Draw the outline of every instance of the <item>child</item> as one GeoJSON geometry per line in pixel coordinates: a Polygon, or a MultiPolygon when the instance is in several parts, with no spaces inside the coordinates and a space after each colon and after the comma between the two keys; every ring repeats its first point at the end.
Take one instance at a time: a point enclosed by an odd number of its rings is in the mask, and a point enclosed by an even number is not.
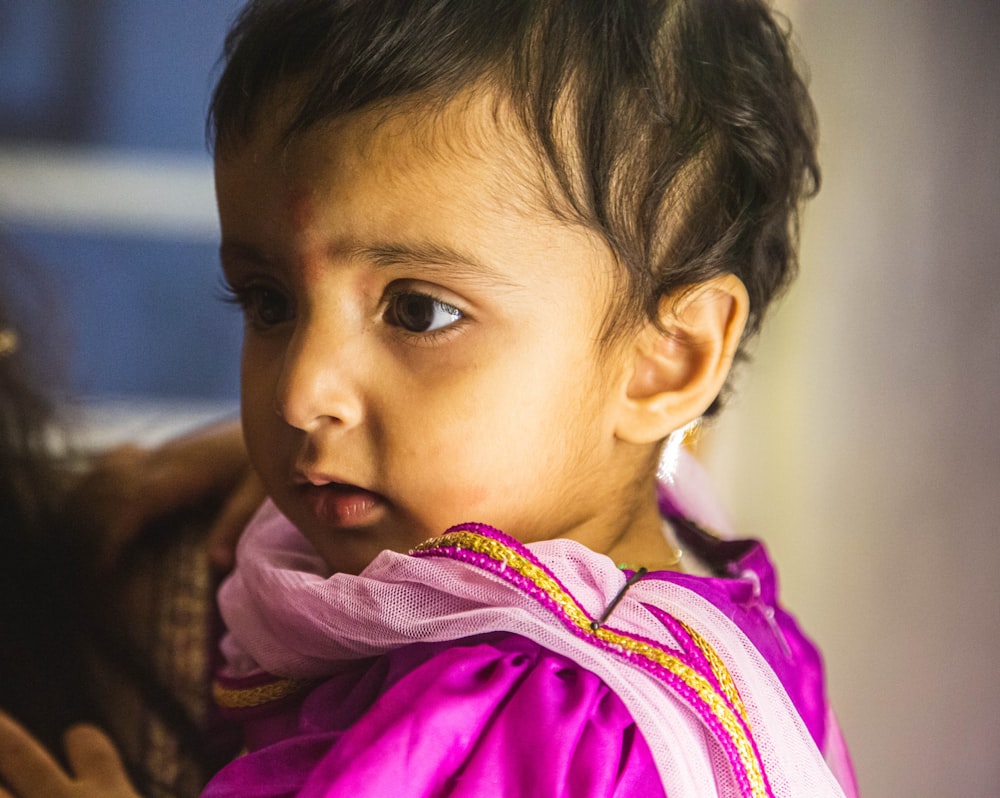
{"type": "Polygon", "coordinates": [[[611,795],[625,794],[837,795],[817,748],[828,739],[816,654],[774,602],[771,568],[755,544],[713,542],[679,517],[668,495],[657,500],[656,464],[663,439],[712,409],[747,329],[754,331],[769,300],[787,278],[792,252],[788,223],[801,194],[815,183],[810,107],[775,23],[758,3],[263,2],[250,7],[233,30],[213,107],[223,270],[245,314],[243,421],[248,449],[272,499],[244,537],[237,572],[219,597],[228,628],[219,702],[249,713],[249,754],[218,775],[207,794],[611,795]]]}
{"type": "Polygon", "coordinates": [[[251,3],[233,29],[212,107],[224,277],[245,314],[242,415],[248,453],[271,496],[241,540],[236,571],[220,592],[226,663],[215,686],[218,703],[246,722],[247,754],[221,770],[205,795],[819,796],[853,794],[849,765],[825,702],[819,655],[776,601],[774,573],[759,543],[716,539],[687,518],[684,493],[656,481],[662,443],[717,407],[731,364],[792,272],[796,204],[816,186],[812,111],[780,30],[761,2],[434,0],[281,0],[251,3]]]}

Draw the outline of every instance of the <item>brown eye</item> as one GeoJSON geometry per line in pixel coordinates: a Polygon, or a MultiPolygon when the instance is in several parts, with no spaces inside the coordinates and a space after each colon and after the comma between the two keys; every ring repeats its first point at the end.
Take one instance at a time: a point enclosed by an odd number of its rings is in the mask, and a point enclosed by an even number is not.
{"type": "Polygon", "coordinates": [[[390,298],[386,314],[388,323],[414,333],[432,332],[446,327],[462,318],[462,314],[460,310],[429,295],[409,292],[396,294],[390,298]]]}
{"type": "Polygon", "coordinates": [[[251,293],[251,305],[247,310],[253,315],[255,322],[265,326],[271,326],[279,324],[290,319],[292,315],[290,303],[286,297],[276,290],[265,287],[258,287],[251,293]]]}
{"type": "Polygon", "coordinates": [[[294,310],[288,297],[279,290],[266,285],[250,284],[245,286],[236,287],[224,286],[228,295],[227,300],[239,306],[242,311],[247,324],[256,328],[267,328],[286,322],[294,317],[294,310]]]}

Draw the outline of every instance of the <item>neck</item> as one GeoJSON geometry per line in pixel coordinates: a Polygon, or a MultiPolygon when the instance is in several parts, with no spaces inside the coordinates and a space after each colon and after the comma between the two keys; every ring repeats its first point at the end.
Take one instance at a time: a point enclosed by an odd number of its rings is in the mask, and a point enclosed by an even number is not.
{"type": "Polygon", "coordinates": [[[604,552],[618,564],[630,570],[636,570],[641,566],[651,571],[660,570],[681,570],[682,551],[675,541],[669,526],[656,512],[654,517],[632,527],[629,532],[604,552]]]}
{"type": "Polygon", "coordinates": [[[681,553],[669,528],[661,517],[657,499],[657,488],[655,474],[651,474],[644,482],[632,505],[621,508],[613,530],[599,539],[581,540],[584,544],[633,571],[643,566],[649,570],[680,570],[681,553]]]}

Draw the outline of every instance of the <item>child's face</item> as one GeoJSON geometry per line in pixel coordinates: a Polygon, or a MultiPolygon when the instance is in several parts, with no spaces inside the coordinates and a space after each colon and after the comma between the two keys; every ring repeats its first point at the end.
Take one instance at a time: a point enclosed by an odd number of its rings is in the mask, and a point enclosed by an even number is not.
{"type": "Polygon", "coordinates": [[[335,571],[359,572],[383,548],[403,551],[461,521],[487,522],[524,541],[569,536],[598,549],[606,548],[634,518],[623,508],[637,491],[636,450],[615,439],[615,415],[627,359],[596,342],[612,288],[613,259],[600,239],[583,228],[556,221],[541,203],[531,161],[513,147],[514,133],[498,131],[485,102],[472,102],[429,119],[405,113],[383,119],[367,112],[303,134],[286,147],[277,145],[275,118],[266,119],[247,143],[219,153],[216,171],[225,276],[247,309],[242,386],[243,423],[250,456],[275,503],[304,533],[335,571]]]}

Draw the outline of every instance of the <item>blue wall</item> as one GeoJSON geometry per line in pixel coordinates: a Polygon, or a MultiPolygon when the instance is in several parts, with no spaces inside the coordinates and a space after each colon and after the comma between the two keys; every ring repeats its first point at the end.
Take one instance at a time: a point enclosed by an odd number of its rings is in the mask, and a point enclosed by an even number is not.
{"type": "Polygon", "coordinates": [[[204,152],[204,117],[214,71],[228,24],[240,6],[238,0],[4,0],[0,5],[0,138],[18,137],[126,148],[150,148],[204,152]]]}
{"type": "MultiPolygon", "coordinates": [[[[56,147],[70,154],[121,153],[140,158],[182,154],[204,162],[206,180],[210,179],[210,162],[205,147],[204,117],[225,30],[240,4],[235,0],[106,0],[86,3],[75,0],[4,0],[0,5],[0,160],[18,150],[56,147]]],[[[79,395],[226,398],[237,396],[240,323],[237,314],[218,300],[217,241],[202,230],[150,230],[97,226],[23,216],[0,219],[0,235],[15,252],[21,269],[0,263],[5,305],[24,301],[25,291],[42,288],[52,318],[33,325],[59,341],[71,392],[79,395]]]]}

